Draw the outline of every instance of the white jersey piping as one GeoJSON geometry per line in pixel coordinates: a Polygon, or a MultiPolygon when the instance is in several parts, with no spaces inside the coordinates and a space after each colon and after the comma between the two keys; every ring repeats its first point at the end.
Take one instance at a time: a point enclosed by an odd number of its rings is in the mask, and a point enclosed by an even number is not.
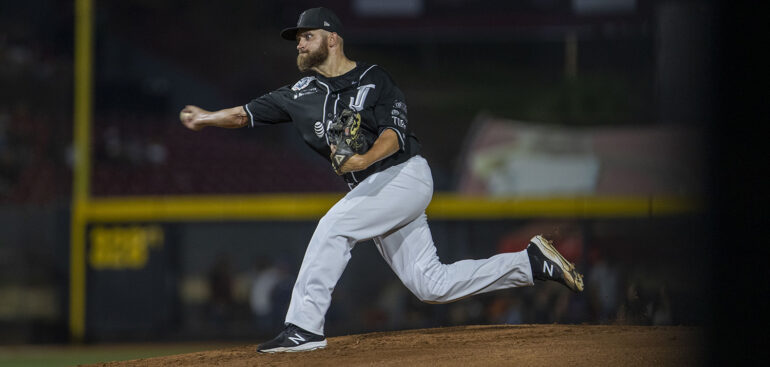
{"type": "MultiPolygon", "coordinates": [[[[328,100],[328,98],[330,94],[330,87],[326,84],[317,79],[316,80],[317,82],[324,86],[327,90],[327,92],[324,101],[321,121],[322,123],[326,121],[326,104],[328,100]]],[[[328,134],[325,134],[325,137],[327,145],[329,145],[328,134]]],[[[330,126],[331,122],[331,121],[330,121],[326,124],[327,126],[326,132],[327,130],[327,133],[330,126]]]]}
{"type": "Polygon", "coordinates": [[[376,64],[374,65],[372,65],[363,72],[359,78],[359,82],[360,82],[366,73],[374,67],[377,66],[376,64]]]}
{"type": "Polygon", "coordinates": [[[248,114],[250,118],[251,127],[254,127],[254,119],[253,115],[250,111],[248,107],[248,104],[244,105],[244,108],[248,114]]]}

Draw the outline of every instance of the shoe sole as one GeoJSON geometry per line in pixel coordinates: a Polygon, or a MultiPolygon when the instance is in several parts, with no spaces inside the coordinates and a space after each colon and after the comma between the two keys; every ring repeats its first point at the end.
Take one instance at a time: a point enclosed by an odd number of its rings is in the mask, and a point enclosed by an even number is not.
{"type": "Polygon", "coordinates": [[[299,352],[316,350],[325,348],[327,345],[327,340],[316,342],[310,342],[306,343],[293,347],[279,347],[266,350],[258,350],[259,353],[267,353],[290,352],[299,352]]]}
{"type": "Polygon", "coordinates": [[[540,235],[536,235],[530,242],[539,248],[542,253],[561,268],[563,274],[566,282],[567,287],[576,292],[580,292],[584,290],[583,280],[583,276],[575,270],[575,266],[560,254],[551,243],[551,242],[540,235]]]}

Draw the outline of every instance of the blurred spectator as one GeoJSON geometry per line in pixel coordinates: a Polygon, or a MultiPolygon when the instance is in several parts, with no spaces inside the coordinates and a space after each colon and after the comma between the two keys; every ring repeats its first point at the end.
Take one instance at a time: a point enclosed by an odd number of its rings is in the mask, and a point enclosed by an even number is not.
{"type": "Polygon", "coordinates": [[[146,158],[149,163],[153,165],[161,165],[166,163],[167,155],[167,150],[164,144],[158,141],[149,141],[146,146],[146,158]]]}
{"type": "Polygon", "coordinates": [[[406,311],[408,301],[407,297],[412,296],[400,281],[393,280],[382,288],[376,304],[383,312],[385,316],[385,322],[380,329],[387,329],[391,330],[399,328],[405,322],[407,309],[406,311]]]}
{"type": "Polygon", "coordinates": [[[524,316],[522,310],[522,301],[518,298],[509,294],[504,294],[492,299],[487,309],[487,322],[498,324],[520,324],[524,322],[524,316]]]}
{"type": "Polygon", "coordinates": [[[9,132],[11,121],[11,117],[5,108],[0,107],[0,198],[5,197],[9,192],[15,182],[18,167],[13,148],[11,145],[11,137],[9,132]]]}
{"type": "Polygon", "coordinates": [[[280,314],[288,307],[288,303],[293,285],[294,277],[292,273],[288,262],[282,258],[275,260],[266,259],[260,256],[255,262],[255,275],[251,284],[249,299],[249,303],[251,310],[254,315],[258,330],[271,332],[282,324],[283,317],[280,314]]]}
{"type": "Polygon", "coordinates": [[[447,317],[450,324],[455,325],[482,324],[487,322],[487,315],[488,308],[484,301],[488,302],[490,298],[482,296],[480,297],[469,298],[460,302],[450,304],[447,317]]]}
{"type": "Polygon", "coordinates": [[[653,313],[652,320],[653,325],[671,325],[673,317],[672,314],[672,310],[667,290],[665,285],[660,287],[658,293],[657,298],[654,305],[654,309],[653,313]]]}
{"type": "Polygon", "coordinates": [[[262,257],[258,257],[255,262],[254,267],[255,272],[252,279],[249,294],[249,302],[250,308],[256,319],[258,325],[261,330],[263,324],[267,322],[271,309],[270,295],[279,278],[279,274],[277,274],[277,269],[271,267],[270,261],[262,257]]]}
{"type": "Polygon", "coordinates": [[[521,324],[525,322],[524,317],[523,305],[523,301],[517,297],[509,297],[510,303],[509,301],[508,308],[505,313],[500,316],[502,317],[496,321],[500,323],[511,324],[521,324]]]}
{"type": "Polygon", "coordinates": [[[563,323],[567,321],[570,302],[570,300],[577,296],[575,294],[561,289],[555,290],[554,288],[552,312],[551,321],[554,322],[563,323]]]}
{"type": "Polygon", "coordinates": [[[102,148],[103,150],[104,158],[109,159],[117,159],[121,156],[122,152],[121,137],[118,127],[114,125],[109,125],[104,131],[102,135],[103,144],[102,148]]]}
{"type": "MultiPolygon", "coordinates": [[[[128,136],[124,135],[117,123],[124,121],[121,119],[113,119],[111,124],[104,128],[97,149],[97,162],[104,164],[116,164],[127,163],[137,167],[141,167],[149,165],[161,165],[166,163],[168,154],[166,145],[161,142],[168,137],[159,136],[155,133],[146,132],[138,135],[128,136]]],[[[145,116],[140,118],[144,120],[155,120],[155,117],[149,117],[145,116]]]]}
{"type": "Polygon", "coordinates": [[[233,280],[229,260],[226,256],[220,255],[217,260],[208,273],[208,278],[210,294],[209,307],[209,314],[210,320],[217,328],[224,329],[229,314],[232,308],[234,302],[232,289],[233,285],[233,280]]]}
{"type": "Polygon", "coordinates": [[[586,291],[595,316],[600,323],[609,323],[617,314],[619,299],[619,274],[616,266],[607,260],[601,249],[593,248],[589,257],[589,264],[591,264],[586,281],[586,291]]]}
{"type": "Polygon", "coordinates": [[[634,325],[647,325],[651,324],[651,311],[649,307],[650,303],[644,288],[640,286],[638,282],[633,281],[628,284],[626,291],[626,296],[618,311],[617,318],[617,324],[634,325]]]}
{"type": "Polygon", "coordinates": [[[5,109],[0,110],[0,202],[45,204],[49,203],[66,194],[66,177],[59,163],[61,157],[55,137],[56,133],[56,127],[51,125],[49,119],[40,111],[31,111],[26,103],[15,103],[10,109],[10,113],[5,109]]]}

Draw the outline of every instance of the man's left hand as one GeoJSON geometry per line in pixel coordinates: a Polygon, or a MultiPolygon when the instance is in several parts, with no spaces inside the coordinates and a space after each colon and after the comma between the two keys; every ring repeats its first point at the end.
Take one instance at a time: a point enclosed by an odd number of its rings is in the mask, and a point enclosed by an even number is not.
{"type": "Polygon", "coordinates": [[[363,156],[358,154],[355,154],[349,158],[340,168],[338,174],[342,174],[364,170],[369,167],[366,160],[363,156]]]}
{"type": "MultiPolygon", "coordinates": [[[[369,165],[366,159],[362,155],[358,154],[353,154],[355,155],[350,156],[347,160],[339,169],[334,171],[339,175],[342,175],[346,173],[360,171],[366,169],[369,165]]],[[[336,150],[336,146],[331,144],[331,156],[333,157],[336,150]]]]}

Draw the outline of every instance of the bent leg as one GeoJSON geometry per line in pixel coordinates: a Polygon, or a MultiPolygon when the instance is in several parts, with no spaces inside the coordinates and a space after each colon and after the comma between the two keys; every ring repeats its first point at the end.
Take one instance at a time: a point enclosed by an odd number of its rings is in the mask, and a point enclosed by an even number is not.
{"type": "Polygon", "coordinates": [[[498,254],[487,259],[475,260],[464,260],[449,264],[442,264],[437,256],[425,213],[393,234],[374,239],[379,251],[400,279],[420,300],[430,303],[444,303],[454,301],[477,294],[503,289],[534,285],[529,259],[526,251],[498,254]]]}
{"type": "Polygon", "coordinates": [[[369,177],[332,207],[320,221],[309,243],[294,287],[286,321],[313,333],[323,335],[324,317],[331,302],[331,295],[351,256],[351,251],[358,241],[369,239],[391,232],[413,221],[422,213],[430,200],[432,193],[432,183],[427,165],[422,157],[415,157],[404,163],[375,174],[369,177]]]}

